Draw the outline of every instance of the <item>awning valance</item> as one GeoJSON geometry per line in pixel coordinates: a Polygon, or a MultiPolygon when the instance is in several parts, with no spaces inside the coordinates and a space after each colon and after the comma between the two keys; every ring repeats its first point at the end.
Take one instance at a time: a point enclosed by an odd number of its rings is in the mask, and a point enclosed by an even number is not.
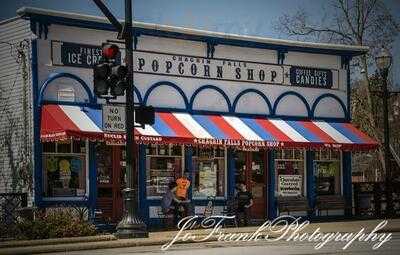
{"type": "MultiPolygon", "coordinates": [[[[320,148],[328,148],[346,150],[369,150],[376,149],[379,144],[351,124],[345,123],[308,120],[304,121],[230,116],[218,115],[192,114],[181,112],[157,112],[154,125],[135,129],[135,139],[137,143],[166,143],[245,147],[282,147],[315,149],[320,148]]],[[[59,140],[70,138],[86,138],[94,140],[103,140],[113,142],[124,142],[126,136],[122,133],[106,133],[101,130],[102,124],[102,117],[101,110],[86,107],[51,105],[45,105],[42,109],[41,137],[42,141],[59,140]]]]}

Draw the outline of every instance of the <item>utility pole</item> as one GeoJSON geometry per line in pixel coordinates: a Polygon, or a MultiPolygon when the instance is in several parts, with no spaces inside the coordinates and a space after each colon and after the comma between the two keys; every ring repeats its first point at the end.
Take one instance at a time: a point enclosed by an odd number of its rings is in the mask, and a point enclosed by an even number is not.
{"type": "Polygon", "coordinates": [[[138,174],[136,164],[136,151],[134,145],[134,107],[133,58],[133,44],[132,21],[132,0],[125,0],[125,25],[123,33],[125,41],[125,56],[126,66],[128,70],[128,82],[125,95],[126,97],[126,164],[127,186],[124,190],[125,210],[123,218],[117,227],[117,236],[120,238],[143,237],[148,237],[148,233],[146,229],[146,225],[144,223],[135,213],[137,212],[138,196],[138,174]]]}
{"type": "Polygon", "coordinates": [[[147,227],[143,221],[136,215],[138,202],[138,172],[136,166],[136,153],[134,145],[134,106],[133,59],[133,51],[132,0],[125,0],[125,22],[122,26],[107,8],[101,0],[93,0],[98,7],[114,26],[119,33],[118,38],[125,40],[125,62],[128,72],[126,94],[125,93],[126,101],[126,164],[127,186],[123,191],[124,197],[124,216],[117,226],[117,231],[116,236],[119,238],[127,238],[148,237],[147,227]]]}

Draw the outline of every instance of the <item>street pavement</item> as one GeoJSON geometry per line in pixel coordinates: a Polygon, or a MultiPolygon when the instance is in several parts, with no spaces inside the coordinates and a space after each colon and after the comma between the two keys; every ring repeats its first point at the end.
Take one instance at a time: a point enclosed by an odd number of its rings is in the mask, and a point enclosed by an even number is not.
{"type": "Polygon", "coordinates": [[[135,254],[146,255],[156,255],[158,254],[167,255],[240,255],[244,254],[249,255],[255,255],[302,254],[382,254],[386,255],[395,254],[400,254],[400,233],[393,233],[391,240],[384,244],[377,250],[372,249],[372,243],[368,242],[359,242],[355,241],[347,250],[342,249],[345,243],[339,242],[331,242],[327,244],[319,250],[314,249],[316,243],[308,242],[279,241],[275,242],[264,241],[252,242],[229,243],[217,242],[202,243],[182,244],[176,244],[166,251],[161,251],[161,245],[134,247],[92,250],[56,253],[45,253],[48,255],[79,255],[83,254],[88,255],[101,255],[105,254],[122,255],[131,255],[135,254]]]}

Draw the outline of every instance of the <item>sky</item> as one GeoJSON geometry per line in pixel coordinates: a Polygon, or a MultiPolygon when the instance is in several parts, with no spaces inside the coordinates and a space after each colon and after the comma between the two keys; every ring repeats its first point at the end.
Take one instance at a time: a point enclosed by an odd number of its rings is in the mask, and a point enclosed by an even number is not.
{"type": "MultiPolygon", "coordinates": [[[[286,35],[273,29],[273,25],[278,19],[282,15],[286,13],[293,13],[299,8],[303,8],[317,20],[321,18],[325,10],[329,9],[327,0],[133,0],[134,19],[138,21],[193,28],[214,31],[247,35],[262,36],[273,38],[282,38],[287,39],[286,35]]],[[[103,16],[102,14],[91,0],[2,0],[2,8],[0,8],[0,20],[16,16],[16,10],[23,6],[28,6],[95,15],[103,16]]],[[[400,85],[400,36],[398,36],[392,50],[393,57],[393,65],[392,72],[395,83],[400,85]]],[[[106,0],[104,1],[118,18],[124,18],[124,0],[106,0]]],[[[400,0],[383,0],[392,14],[400,21],[400,0]]]]}

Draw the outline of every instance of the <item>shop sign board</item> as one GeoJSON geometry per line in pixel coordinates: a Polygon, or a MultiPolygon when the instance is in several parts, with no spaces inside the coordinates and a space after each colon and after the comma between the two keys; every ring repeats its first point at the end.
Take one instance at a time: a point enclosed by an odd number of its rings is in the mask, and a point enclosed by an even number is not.
{"type": "MultiPolygon", "coordinates": [[[[250,62],[240,60],[208,58],[196,56],[190,56],[151,52],[135,51],[134,68],[134,72],[150,74],[154,74],[179,77],[186,77],[213,80],[220,80],[246,82],[272,84],[285,84],[285,75],[289,76],[289,69],[281,65],[264,63],[250,62]]],[[[286,78],[287,82],[290,80],[286,78]]]]}
{"type": "Polygon", "coordinates": [[[125,126],[125,106],[117,105],[103,105],[102,109],[103,123],[103,131],[112,132],[124,132],[126,131],[125,126]]]}
{"type": "MultiPolygon", "coordinates": [[[[306,67],[283,65],[274,63],[260,62],[233,59],[211,58],[156,52],[142,51],[136,50],[134,53],[134,72],[146,74],[213,80],[233,81],[263,84],[294,86],[333,89],[338,89],[338,84],[339,71],[335,70],[306,67]]],[[[52,65],[58,65],[85,68],[91,68],[100,62],[102,50],[100,46],[57,41],[52,41],[52,65]]],[[[121,56],[118,56],[116,64],[121,64],[121,56]]]]}
{"type": "MultiPolygon", "coordinates": [[[[75,67],[86,68],[93,68],[94,65],[98,64],[101,58],[102,54],[102,50],[101,46],[93,45],[81,44],[68,42],[52,41],[52,61],[53,65],[59,65],[75,67]]],[[[118,55],[116,64],[121,64],[121,57],[118,55]]]]}
{"type": "Polygon", "coordinates": [[[278,186],[278,191],[280,196],[299,196],[301,195],[302,183],[302,176],[300,175],[279,175],[278,177],[279,181],[278,186]]]}
{"type": "Polygon", "coordinates": [[[309,87],[322,88],[332,88],[333,84],[332,79],[332,71],[328,69],[320,69],[304,67],[292,66],[290,69],[290,81],[292,85],[299,86],[309,87]]]}
{"type": "Polygon", "coordinates": [[[272,63],[266,63],[231,59],[209,58],[156,52],[140,51],[134,51],[134,72],[139,73],[157,75],[203,79],[212,80],[218,80],[242,82],[276,85],[297,86],[317,88],[338,89],[338,84],[339,70],[322,69],[307,67],[291,66],[272,63]]]}

